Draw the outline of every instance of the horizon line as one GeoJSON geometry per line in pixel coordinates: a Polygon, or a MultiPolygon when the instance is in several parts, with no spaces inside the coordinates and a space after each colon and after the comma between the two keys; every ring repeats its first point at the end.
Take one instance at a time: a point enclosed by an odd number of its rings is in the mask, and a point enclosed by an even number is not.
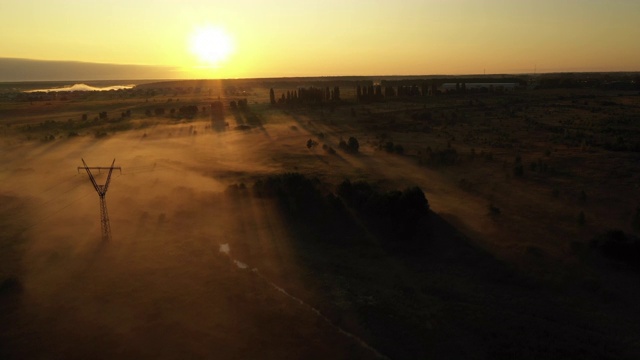
{"type": "MultiPolygon", "coordinates": [[[[513,76],[537,76],[551,74],[569,74],[640,73],[640,69],[634,70],[572,70],[568,69],[552,70],[547,70],[536,68],[532,71],[496,72],[489,73],[481,72],[454,73],[390,74],[311,75],[290,75],[280,76],[276,75],[236,77],[221,77],[201,78],[185,76],[177,77],[171,77],[162,76],[161,72],[178,72],[179,66],[163,65],[127,64],[92,62],[77,60],[48,60],[12,57],[0,57],[0,61],[13,62],[14,71],[3,74],[0,70],[0,83],[68,82],[117,81],[142,81],[146,82],[202,80],[238,80],[279,79],[324,78],[377,78],[394,77],[468,77],[513,76]],[[47,64],[51,66],[58,65],[63,67],[75,64],[81,64],[85,67],[77,70],[85,73],[74,77],[54,79],[61,71],[52,71],[43,67],[35,69],[26,69],[21,67],[18,62],[47,64]],[[147,76],[139,77],[131,74],[131,69],[147,69],[147,76]],[[123,72],[118,75],[118,71],[108,71],[108,67],[116,67],[123,72]],[[90,77],[92,72],[96,72],[95,77],[90,77]],[[15,69],[21,70],[16,74],[15,69]],[[96,65],[96,69],[89,68],[96,65]],[[36,78],[28,78],[32,75],[36,78]]],[[[5,71],[11,70],[5,67],[5,71]]],[[[71,73],[72,69],[66,69],[71,73]]]]}
{"type": "Polygon", "coordinates": [[[493,73],[485,74],[477,73],[455,74],[415,74],[393,75],[316,75],[294,76],[276,76],[254,77],[204,78],[132,78],[110,79],[93,78],[89,79],[75,79],[53,80],[42,79],[40,80],[0,80],[0,84],[25,83],[55,83],[66,82],[70,83],[89,82],[118,82],[122,81],[145,82],[197,81],[213,81],[236,80],[269,80],[292,79],[320,79],[325,78],[329,79],[350,78],[400,78],[404,77],[409,78],[444,77],[477,77],[514,76],[536,76],[560,74],[640,74],[640,71],[614,70],[616,71],[555,71],[531,73],[493,73]]]}

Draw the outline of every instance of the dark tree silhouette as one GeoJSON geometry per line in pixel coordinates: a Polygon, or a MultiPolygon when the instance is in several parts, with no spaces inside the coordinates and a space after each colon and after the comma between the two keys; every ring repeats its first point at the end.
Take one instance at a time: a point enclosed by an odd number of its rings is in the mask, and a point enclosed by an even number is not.
{"type": "Polygon", "coordinates": [[[347,144],[348,147],[352,153],[357,153],[359,150],[359,144],[358,140],[354,137],[350,137],[347,144]]]}
{"type": "Polygon", "coordinates": [[[341,139],[339,143],[339,148],[348,153],[358,153],[359,149],[359,144],[358,140],[354,137],[349,137],[348,142],[341,139]]]}
{"type": "Polygon", "coordinates": [[[196,115],[198,111],[198,107],[194,105],[190,105],[186,106],[183,106],[178,109],[178,112],[180,116],[189,117],[187,118],[192,118],[196,115]]]}
{"type": "Polygon", "coordinates": [[[429,213],[429,204],[421,189],[417,187],[408,188],[403,191],[380,192],[373,188],[369,183],[360,181],[352,183],[346,179],[336,190],[338,196],[343,199],[346,204],[356,210],[368,223],[370,227],[378,232],[384,237],[395,242],[411,241],[420,220],[429,213]]]}

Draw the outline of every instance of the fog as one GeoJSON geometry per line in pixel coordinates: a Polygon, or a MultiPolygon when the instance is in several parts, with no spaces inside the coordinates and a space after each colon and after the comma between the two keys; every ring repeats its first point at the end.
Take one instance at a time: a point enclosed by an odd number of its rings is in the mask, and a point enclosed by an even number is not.
{"type": "MultiPolygon", "coordinates": [[[[3,271],[19,278],[24,288],[21,307],[14,319],[16,338],[33,343],[33,347],[22,348],[9,355],[26,357],[52,352],[71,358],[127,358],[131,357],[178,358],[215,354],[224,358],[239,356],[243,358],[268,357],[330,358],[345,356],[359,358],[380,358],[380,354],[360,339],[337,326],[311,305],[315,296],[298,278],[301,266],[292,247],[288,227],[271,202],[251,197],[235,200],[223,195],[227,185],[237,182],[251,183],[257,176],[290,170],[271,158],[275,155],[265,151],[275,139],[302,138],[307,134],[274,125],[267,130],[213,132],[204,122],[193,125],[160,126],[140,132],[129,132],[102,140],[82,138],[48,144],[28,142],[6,146],[2,153],[0,194],[17,199],[23,210],[10,214],[9,232],[23,237],[22,244],[12,250],[20,260],[18,265],[3,271]],[[89,166],[109,166],[114,157],[122,172],[114,171],[106,198],[112,233],[112,241],[101,241],[99,199],[84,170],[78,171],[82,157],[89,166]]],[[[104,183],[107,171],[94,172],[98,184],[104,183]]],[[[4,203],[3,214],[12,211],[4,203]]]]}

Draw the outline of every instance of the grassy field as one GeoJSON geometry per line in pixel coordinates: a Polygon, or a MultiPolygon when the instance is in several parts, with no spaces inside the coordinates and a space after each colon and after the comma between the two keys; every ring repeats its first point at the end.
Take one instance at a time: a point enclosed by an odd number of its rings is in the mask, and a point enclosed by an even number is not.
{"type": "Polygon", "coordinates": [[[242,83],[146,83],[131,90],[61,94],[3,95],[0,109],[0,358],[325,358],[632,359],[640,356],[640,319],[637,263],[616,261],[591,246],[592,238],[614,228],[632,236],[640,235],[640,136],[638,92],[589,89],[555,89],[383,99],[364,103],[355,101],[355,87],[341,86],[342,101],[313,104],[270,104],[269,87],[279,95],[308,84],[291,80],[271,83],[256,81],[242,83]],[[372,218],[342,198],[337,187],[345,180],[366,182],[381,194],[417,186],[424,192],[431,212],[421,220],[407,242],[379,228],[385,217],[372,218]],[[113,240],[101,243],[98,198],[85,173],[76,171],[83,157],[89,166],[108,166],[114,158],[123,171],[114,173],[107,197],[113,240]],[[307,191],[260,197],[255,192],[263,182],[286,173],[301,174],[313,184],[307,191]],[[220,100],[225,106],[225,119],[212,122],[210,103],[220,100]],[[352,136],[359,141],[357,153],[340,145],[352,136]],[[247,109],[232,110],[229,102],[247,99],[247,109]],[[198,111],[193,117],[180,109],[196,105],[198,111]]]}

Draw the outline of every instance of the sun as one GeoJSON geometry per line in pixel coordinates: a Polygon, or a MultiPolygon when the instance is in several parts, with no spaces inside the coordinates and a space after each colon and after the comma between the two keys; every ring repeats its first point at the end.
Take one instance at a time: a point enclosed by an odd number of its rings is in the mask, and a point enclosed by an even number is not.
{"type": "Polygon", "coordinates": [[[189,40],[190,51],[202,62],[211,67],[216,67],[229,58],[229,56],[234,52],[233,42],[230,36],[225,31],[220,28],[211,26],[206,26],[196,29],[191,35],[189,40]]]}

